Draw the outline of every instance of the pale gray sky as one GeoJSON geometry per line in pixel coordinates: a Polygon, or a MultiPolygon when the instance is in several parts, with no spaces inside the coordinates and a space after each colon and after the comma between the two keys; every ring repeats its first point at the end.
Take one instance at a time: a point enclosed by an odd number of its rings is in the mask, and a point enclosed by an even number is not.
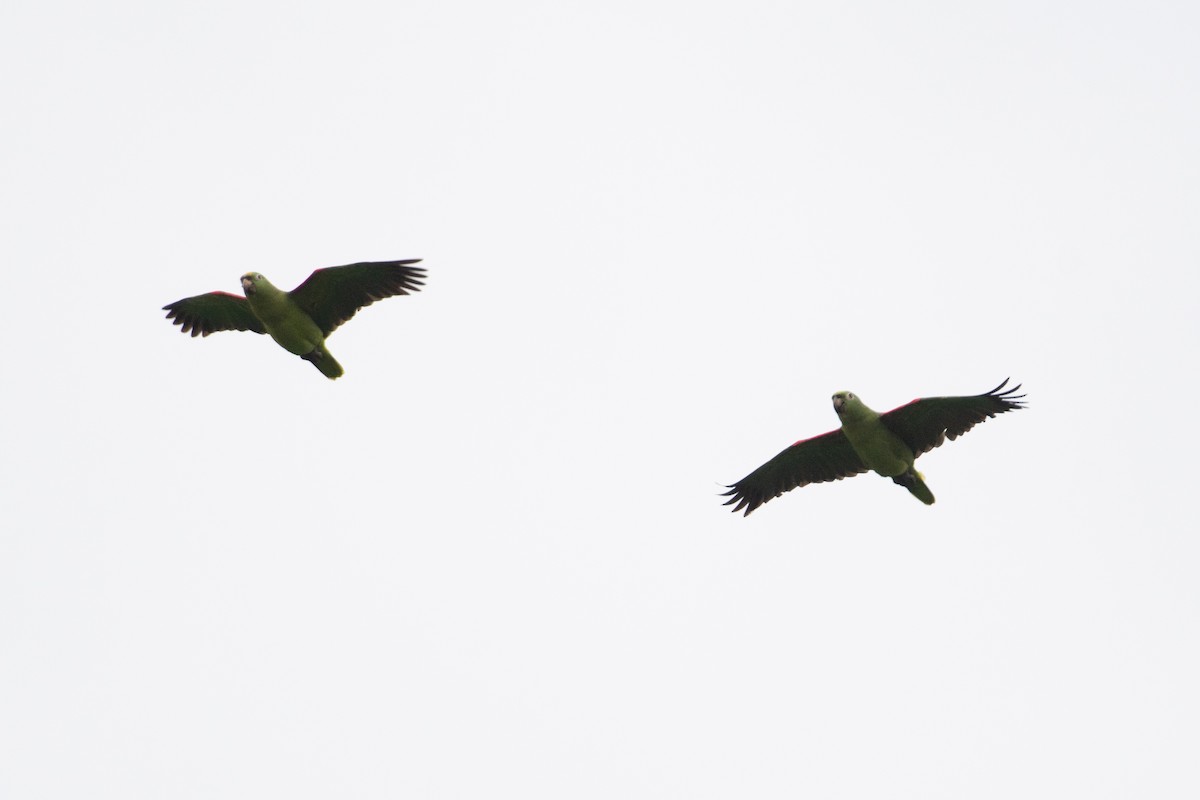
{"type": "Polygon", "coordinates": [[[1188,2],[871,3],[706,2],[97,3],[9,1],[0,11],[0,182],[6,358],[0,434],[0,796],[8,798],[1053,798],[1196,797],[1200,740],[1195,425],[1200,185],[1200,10],[1188,2]],[[1025,384],[1031,408],[990,421],[918,462],[939,502],[928,508],[876,475],[796,490],[743,519],[722,507],[718,492],[794,440],[836,427],[829,394],[849,388],[881,411],[919,396],[984,392],[1008,375],[1025,384]],[[430,274],[425,292],[367,308],[329,340],[347,375],[335,382],[252,333],[188,339],[163,318],[162,304],[209,290],[238,291],[238,275],[253,268],[288,289],[322,265],[421,257],[430,274]]]}

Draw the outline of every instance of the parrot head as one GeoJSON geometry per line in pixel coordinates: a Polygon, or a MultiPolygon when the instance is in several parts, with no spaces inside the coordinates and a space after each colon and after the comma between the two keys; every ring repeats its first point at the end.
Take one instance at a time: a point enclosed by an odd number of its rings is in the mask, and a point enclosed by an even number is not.
{"type": "Polygon", "coordinates": [[[832,400],[835,411],[840,417],[849,402],[858,400],[852,392],[846,391],[841,391],[832,395],[832,400]]]}
{"type": "Polygon", "coordinates": [[[855,419],[861,417],[865,411],[869,414],[868,409],[862,402],[853,392],[845,391],[841,391],[834,394],[832,398],[834,409],[840,419],[855,419]]]}
{"type": "Polygon", "coordinates": [[[271,285],[261,273],[253,272],[245,273],[241,278],[241,282],[244,293],[248,297],[255,294],[261,288],[271,287],[271,285]]]}
{"type": "Polygon", "coordinates": [[[842,391],[832,395],[834,409],[843,425],[860,423],[870,419],[875,413],[864,404],[860,398],[852,392],[842,391]]]}

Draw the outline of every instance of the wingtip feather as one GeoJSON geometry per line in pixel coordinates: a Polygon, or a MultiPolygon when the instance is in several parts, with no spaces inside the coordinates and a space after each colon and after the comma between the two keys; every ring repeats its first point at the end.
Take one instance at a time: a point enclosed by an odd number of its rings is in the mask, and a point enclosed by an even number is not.
{"type": "Polygon", "coordinates": [[[749,497],[741,493],[741,490],[735,485],[731,485],[727,487],[730,491],[722,493],[718,496],[731,496],[730,499],[723,503],[724,506],[734,505],[736,503],[735,507],[731,509],[731,513],[736,513],[745,508],[743,516],[747,516],[761,504],[761,501],[756,503],[751,501],[749,497]]]}
{"type": "Polygon", "coordinates": [[[1026,397],[1026,394],[1017,394],[1022,387],[1020,383],[1007,389],[1004,388],[1009,382],[1011,378],[1006,378],[1003,382],[993,389],[979,396],[995,398],[1002,401],[1008,408],[1017,409],[1026,407],[1026,403],[1022,399],[1026,397]]]}

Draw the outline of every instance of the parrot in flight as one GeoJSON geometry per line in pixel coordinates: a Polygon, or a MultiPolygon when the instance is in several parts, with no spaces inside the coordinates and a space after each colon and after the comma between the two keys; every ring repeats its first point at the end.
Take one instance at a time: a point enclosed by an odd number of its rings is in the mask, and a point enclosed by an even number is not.
{"type": "Polygon", "coordinates": [[[934,497],[914,465],[915,458],[943,444],[947,438],[954,440],[979,423],[998,414],[1025,407],[1019,384],[1005,391],[1008,378],[993,390],[974,396],[920,398],[883,414],[873,411],[852,392],[842,391],[832,395],[833,408],[841,421],[841,428],[815,437],[798,441],[733,485],[722,495],[731,497],[724,505],[734,505],[733,512],[743,510],[747,516],[762,504],[795,488],[810,484],[838,480],[872,470],[902,486],[926,505],[934,504],[934,497]]]}
{"type": "Polygon", "coordinates": [[[325,341],[339,326],[353,317],[358,310],[384,298],[419,291],[423,285],[426,269],[411,266],[422,259],[364,262],[315,270],[304,282],[290,292],[281,291],[258,272],[245,273],[241,278],[244,297],[220,291],[185,298],[162,307],[183,333],[205,336],[217,331],[235,330],[269,334],[281,347],[311,363],[328,378],[335,379],[343,375],[343,369],[326,348],[325,341]]]}

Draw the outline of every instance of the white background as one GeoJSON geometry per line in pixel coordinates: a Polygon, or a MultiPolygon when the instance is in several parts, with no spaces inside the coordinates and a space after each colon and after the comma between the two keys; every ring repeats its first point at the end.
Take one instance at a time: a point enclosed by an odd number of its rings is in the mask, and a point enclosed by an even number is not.
{"type": "Polygon", "coordinates": [[[0,503],[0,793],[4,798],[1193,798],[1200,792],[1196,388],[1200,183],[1200,13],[1187,2],[666,2],[94,3],[9,0],[0,11],[0,253],[3,257],[0,503]],[[794,440],[836,427],[829,394],[848,388],[882,411],[923,395],[983,393],[1009,374],[1026,386],[1030,409],[996,418],[918,462],[939,502],[928,508],[877,475],[796,490],[744,518],[723,508],[718,493],[794,440]],[[334,383],[263,336],[235,332],[190,340],[163,318],[162,304],[214,289],[234,292],[248,269],[291,289],[318,266],[421,257],[429,272],[426,291],[366,308],[329,341],[347,375],[334,383]]]}

